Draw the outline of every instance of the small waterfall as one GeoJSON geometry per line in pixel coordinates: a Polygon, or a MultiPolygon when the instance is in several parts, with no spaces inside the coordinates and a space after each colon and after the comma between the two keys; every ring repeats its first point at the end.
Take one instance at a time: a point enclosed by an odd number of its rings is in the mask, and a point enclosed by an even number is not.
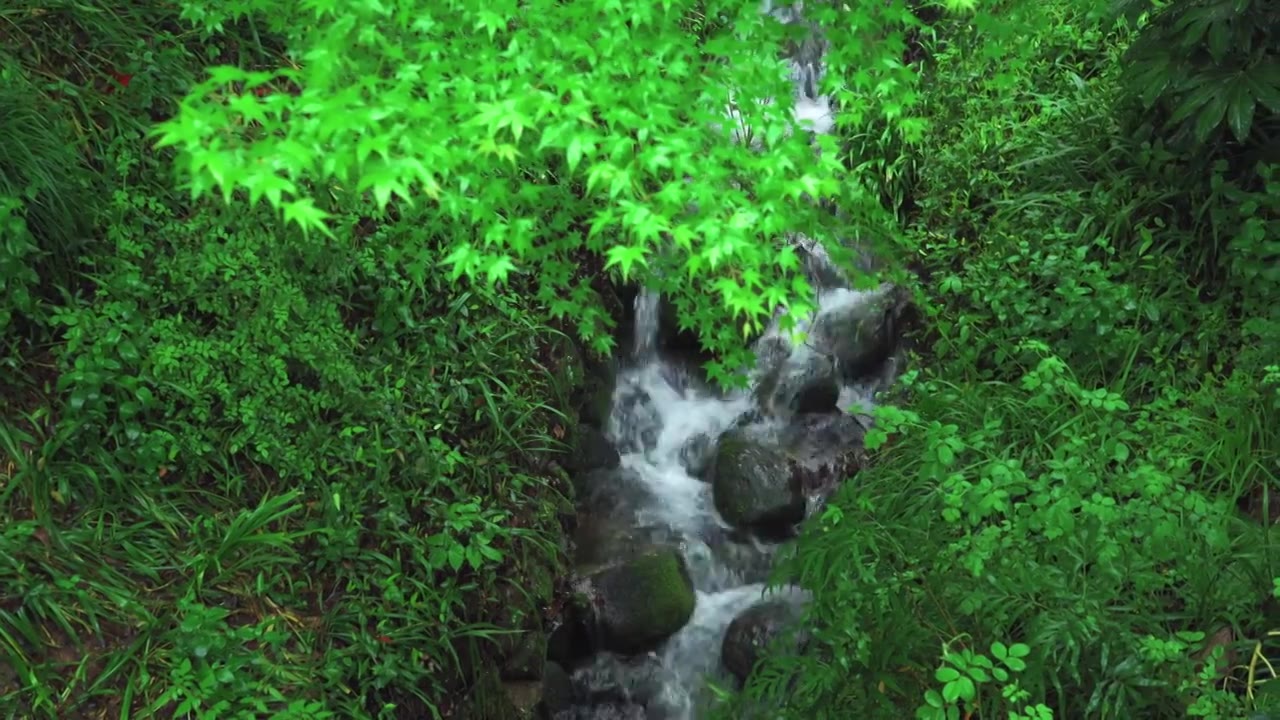
{"type": "Polygon", "coordinates": [[[656,345],[659,332],[660,302],[660,294],[648,288],[644,288],[637,295],[634,302],[635,307],[634,348],[635,356],[643,358],[651,356],[657,349],[656,345]]]}
{"type": "MultiPolygon", "coordinates": [[[[697,720],[700,703],[709,699],[705,684],[708,676],[728,685],[729,679],[719,667],[721,646],[727,626],[740,612],[769,597],[762,583],[776,546],[755,540],[725,544],[722,539],[732,530],[715,509],[712,484],[696,477],[688,449],[703,442],[714,448],[714,440],[731,427],[749,427],[765,435],[799,434],[815,446],[814,455],[843,441],[823,436],[821,430],[760,412],[760,378],[749,388],[726,393],[702,383],[692,370],[660,355],[650,341],[618,379],[607,434],[621,452],[621,464],[643,488],[643,501],[628,507],[630,524],[639,529],[660,529],[663,536],[676,538],[694,583],[697,600],[693,618],[658,650],[643,658],[620,658],[603,653],[575,674],[576,683],[590,692],[608,692],[643,706],[645,720],[697,720]]],[[[883,299],[883,291],[858,291],[844,288],[821,294],[815,315],[799,324],[811,329],[816,342],[826,342],[822,327],[827,320],[883,299]]],[[[757,353],[780,358],[779,374],[785,377],[802,377],[808,358],[820,351],[808,343],[794,345],[776,323],[756,342],[757,353]]],[[[840,387],[839,404],[845,411],[870,412],[873,386],[851,383],[840,387]]],[[[589,720],[624,717],[614,704],[594,713],[584,706],[558,719],[589,720]]],[[[802,592],[774,590],[774,596],[803,601],[802,592]]],[[[822,493],[816,493],[808,505],[815,510],[822,493]]]]}
{"type": "MultiPolygon", "coordinates": [[[[660,354],[660,296],[648,289],[636,296],[633,358],[618,375],[606,434],[621,454],[621,468],[639,489],[637,502],[612,505],[634,529],[675,539],[693,582],[697,602],[691,619],[659,648],[643,657],[622,658],[602,652],[573,674],[580,696],[608,698],[595,704],[588,700],[558,715],[556,720],[607,720],[627,717],[648,720],[698,720],[709,677],[730,684],[721,664],[721,645],[732,619],[767,597],[763,583],[777,546],[753,538],[725,543],[734,531],[716,510],[712,483],[698,477],[722,433],[737,428],[784,440],[819,461],[830,448],[847,447],[869,419],[873,393],[884,379],[863,371],[845,372],[877,354],[848,351],[866,339],[847,335],[851,317],[876,316],[868,310],[884,303],[890,288],[855,291],[818,241],[798,235],[792,240],[801,249],[812,284],[819,290],[814,314],[797,322],[808,338],[797,345],[779,326],[779,316],[753,346],[758,360],[749,388],[727,392],[703,383],[696,371],[660,354]],[[827,413],[807,413],[785,404],[788,399],[802,395],[815,378],[838,378],[827,393],[832,405],[827,413]]],[[[797,120],[811,122],[815,131],[829,132],[833,125],[830,99],[818,95],[825,45],[819,37],[792,50],[797,120]]],[[[784,22],[801,22],[799,7],[776,7],[766,1],[764,11],[784,22]]],[[[806,599],[799,590],[781,590],[770,597],[800,603],[806,599]]],[[[828,489],[811,493],[808,511],[812,513],[828,489]]]]}

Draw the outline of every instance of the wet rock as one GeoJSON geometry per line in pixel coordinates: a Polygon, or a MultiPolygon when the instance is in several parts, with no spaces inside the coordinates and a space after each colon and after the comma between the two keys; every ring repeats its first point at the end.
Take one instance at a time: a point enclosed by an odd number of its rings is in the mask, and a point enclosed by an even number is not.
{"type": "Polygon", "coordinates": [[[567,599],[565,606],[551,626],[547,648],[547,659],[552,662],[568,670],[581,666],[594,653],[593,640],[590,631],[591,618],[590,611],[590,600],[584,595],[575,592],[574,596],[567,599]]]}
{"type": "Polygon", "coordinates": [[[871,427],[870,416],[843,413],[817,415],[804,415],[795,419],[781,433],[780,442],[796,461],[793,470],[802,493],[811,498],[815,495],[825,497],[843,482],[855,476],[867,463],[863,442],[867,429],[871,427]]]}
{"type": "Polygon", "coordinates": [[[715,506],[727,523],[739,527],[749,527],[763,531],[771,535],[802,520],[805,512],[805,500],[789,459],[782,449],[741,429],[732,429],[720,438],[713,466],[713,489],[715,506]]]}
{"type": "Polygon", "coordinates": [[[890,286],[867,294],[848,291],[850,300],[821,315],[814,323],[811,339],[820,350],[834,354],[841,377],[847,382],[857,382],[877,374],[889,360],[897,349],[900,341],[899,322],[908,304],[905,292],[890,286]]]}
{"type": "Polygon", "coordinates": [[[741,531],[732,531],[708,543],[710,550],[716,561],[736,575],[737,584],[767,583],[773,568],[774,546],[763,544],[752,535],[741,531]]]}
{"type": "Polygon", "coordinates": [[[672,529],[660,527],[637,527],[627,519],[591,514],[585,514],[580,517],[574,540],[575,549],[574,558],[575,564],[581,574],[589,574],[600,567],[639,556],[656,549],[674,549],[678,542],[672,529]]]}
{"type": "Polygon", "coordinates": [[[681,449],[679,454],[680,462],[691,476],[699,479],[706,480],[716,451],[716,444],[714,439],[710,434],[702,433],[692,437],[681,449]]]}
{"type": "Polygon", "coordinates": [[[792,411],[800,414],[811,413],[825,413],[837,410],[840,391],[839,385],[834,377],[814,378],[799,389],[792,401],[791,406],[792,411]]]}
{"type": "Polygon", "coordinates": [[[617,468],[620,464],[619,452],[601,429],[583,423],[574,431],[571,451],[562,459],[562,464],[572,473],[586,473],[596,470],[617,468]]]}
{"type": "Polygon", "coordinates": [[[633,655],[653,649],[685,625],[692,615],[695,603],[694,587],[682,557],[675,550],[660,550],[637,557],[596,573],[586,579],[586,594],[590,598],[596,638],[595,647],[624,655],[633,655]]]}
{"type": "Polygon", "coordinates": [[[602,518],[630,519],[636,508],[652,500],[652,491],[645,485],[636,471],[625,467],[595,470],[575,476],[573,480],[580,515],[594,514],[602,518]]]}
{"type": "Polygon", "coordinates": [[[633,383],[621,386],[616,393],[610,423],[618,432],[618,450],[623,453],[643,452],[655,448],[662,428],[662,419],[650,394],[638,384],[633,383]]]}
{"type": "Polygon", "coordinates": [[[543,715],[547,717],[554,717],[558,714],[571,708],[574,701],[574,690],[571,677],[564,667],[554,662],[548,662],[543,675],[541,692],[543,708],[543,715]]]}
{"type": "Polygon", "coordinates": [[[605,653],[596,656],[591,664],[574,673],[573,677],[576,693],[577,704],[596,707],[612,705],[650,708],[659,700],[670,677],[670,670],[655,653],[627,656],[605,653]]]}
{"type": "MultiPolygon", "coordinates": [[[[745,682],[763,653],[773,641],[787,631],[790,624],[800,618],[800,607],[793,602],[782,600],[775,600],[757,604],[740,613],[728,626],[721,647],[721,664],[740,682],[745,682]]],[[[802,630],[794,637],[796,649],[802,648],[807,639],[802,630]]]]}
{"type": "Polygon", "coordinates": [[[543,687],[540,681],[503,681],[502,688],[513,709],[519,714],[515,716],[532,718],[536,716],[537,709],[543,700],[543,687]]]}
{"type": "Polygon", "coordinates": [[[872,418],[865,414],[836,413],[806,414],[797,416],[783,429],[779,441],[793,457],[828,462],[845,453],[862,448],[866,432],[872,425],[872,418]]]}
{"type": "Polygon", "coordinates": [[[821,291],[851,288],[850,273],[871,273],[875,268],[875,263],[871,255],[859,248],[834,240],[824,244],[813,238],[800,234],[796,234],[791,237],[792,246],[796,249],[807,279],[814,288],[821,291]]]}
{"type": "Polygon", "coordinates": [[[756,391],[757,401],[767,414],[788,417],[795,414],[831,412],[836,410],[840,393],[840,385],[834,354],[825,354],[801,348],[791,357],[780,363],[763,377],[756,391]]]}

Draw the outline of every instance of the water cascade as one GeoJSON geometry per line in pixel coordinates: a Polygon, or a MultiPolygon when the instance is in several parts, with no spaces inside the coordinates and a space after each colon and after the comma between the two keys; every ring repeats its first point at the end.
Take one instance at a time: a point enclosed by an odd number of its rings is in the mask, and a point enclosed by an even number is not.
{"type": "MultiPolygon", "coordinates": [[[[633,346],[618,371],[605,437],[617,456],[575,480],[579,495],[578,559],[579,591],[596,610],[577,635],[590,634],[589,649],[572,668],[573,701],[556,713],[557,720],[697,720],[708,675],[730,684],[749,670],[752,658],[730,638],[729,626],[799,609],[806,598],[799,590],[764,592],[774,550],[806,515],[812,514],[857,459],[873,396],[895,374],[893,315],[899,299],[894,289],[853,290],[816,241],[797,237],[818,296],[814,315],[802,321],[808,339],[798,346],[776,324],[754,343],[757,362],[749,388],[729,392],[707,385],[686,361],[668,356],[662,350],[661,297],[644,290],[636,298],[633,346]]],[[[820,41],[797,48],[792,59],[798,117],[830,131],[830,101],[815,94],[823,69],[820,41]]],[[[794,8],[764,8],[786,23],[800,20],[794,8]]]]}

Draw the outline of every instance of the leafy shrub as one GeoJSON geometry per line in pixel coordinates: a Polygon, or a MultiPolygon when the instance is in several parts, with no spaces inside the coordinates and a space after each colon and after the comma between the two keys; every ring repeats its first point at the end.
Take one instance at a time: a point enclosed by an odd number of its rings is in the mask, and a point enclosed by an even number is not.
{"type": "Polygon", "coordinates": [[[1144,29],[1112,24],[1090,7],[1069,3],[1007,3],[969,26],[940,22],[927,46],[926,133],[907,161],[914,170],[902,201],[924,280],[920,295],[932,324],[915,371],[903,380],[907,406],[882,408],[868,447],[878,447],[876,465],[848,483],[802,536],[778,578],[813,589],[811,652],[766,660],[748,685],[744,701],[785,706],[785,717],[917,716],[925,719],[1001,715],[1020,718],[1239,717],[1264,705],[1232,692],[1260,677],[1229,666],[1242,647],[1229,638],[1264,638],[1270,629],[1262,612],[1274,572],[1267,516],[1280,450],[1272,432],[1277,406],[1263,379],[1280,337],[1265,234],[1278,218],[1272,170],[1215,160],[1212,144],[1172,146],[1135,130],[1121,58],[1144,29]]]}
{"type": "MultiPolygon", "coordinates": [[[[118,682],[128,683],[135,711],[191,713],[191,717],[324,717],[393,717],[406,712],[444,712],[467,685],[457,658],[473,640],[487,653],[510,632],[541,623],[539,604],[551,595],[563,498],[539,456],[554,451],[564,422],[546,403],[565,394],[563,365],[575,360],[545,354],[556,338],[527,297],[453,283],[432,268],[441,248],[424,216],[404,215],[398,224],[371,224],[353,209],[342,213],[345,240],[281,229],[271,216],[183,202],[161,187],[120,188],[104,202],[98,251],[88,256],[93,290],[55,308],[57,379],[35,414],[7,413],[0,439],[11,463],[0,500],[23,532],[6,535],[3,603],[25,598],[0,618],[0,648],[22,673],[22,687],[0,689],[7,703],[19,692],[26,712],[66,717],[118,682]],[[62,679],[50,654],[89,642],[124,643],[108,648],[109,672],[62,679]],[[42,558],[40,536],[75,551],[59,563],[42,558]],[[50,622],[57,629],[53,646],[38,639],[50,622]]],[[[112,162],[127,169],[155,164],[123,142],[112,162]]]]}

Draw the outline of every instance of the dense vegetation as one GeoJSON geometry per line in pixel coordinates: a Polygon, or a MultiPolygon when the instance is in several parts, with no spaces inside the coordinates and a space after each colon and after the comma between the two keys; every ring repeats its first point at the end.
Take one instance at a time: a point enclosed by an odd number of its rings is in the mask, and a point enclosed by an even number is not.
{"type": "Polygon", "coordinates": [[[922,4],[868,0],[810,10],[827,31],[841,126],[819,154],[784,132],[788,103],[738,105],[766,153],[708,130],[732,94],[778,97],[786,82],[774,60],[791,35],[747,2],[366,2],[110,3],[93,0],[0,9],[0,717],[416,717],[485,714],[465,703],[487,691],[486,661],[547,615],[561,576],[566,486],[554,462],[584,394],[583,368],[612,346],[611,282],[626,274],[666,291],[720,359],[711,370],[728,382],[758,324],[781,302],[801,311],[808,289],[780,233],[855,237],[916,291],[923,314],[910,371],[868,445],[876,458],[803,533],[778,575],[814,590],[805,652],[771,656],[735,703],[763,703],[785,717],[1245,718],[1273,707],[1280,568],[1272,551],[1280,419],[1280,13],[1265,0],[1130,2],[1114,9],[1068,0],[922,4]]]}

